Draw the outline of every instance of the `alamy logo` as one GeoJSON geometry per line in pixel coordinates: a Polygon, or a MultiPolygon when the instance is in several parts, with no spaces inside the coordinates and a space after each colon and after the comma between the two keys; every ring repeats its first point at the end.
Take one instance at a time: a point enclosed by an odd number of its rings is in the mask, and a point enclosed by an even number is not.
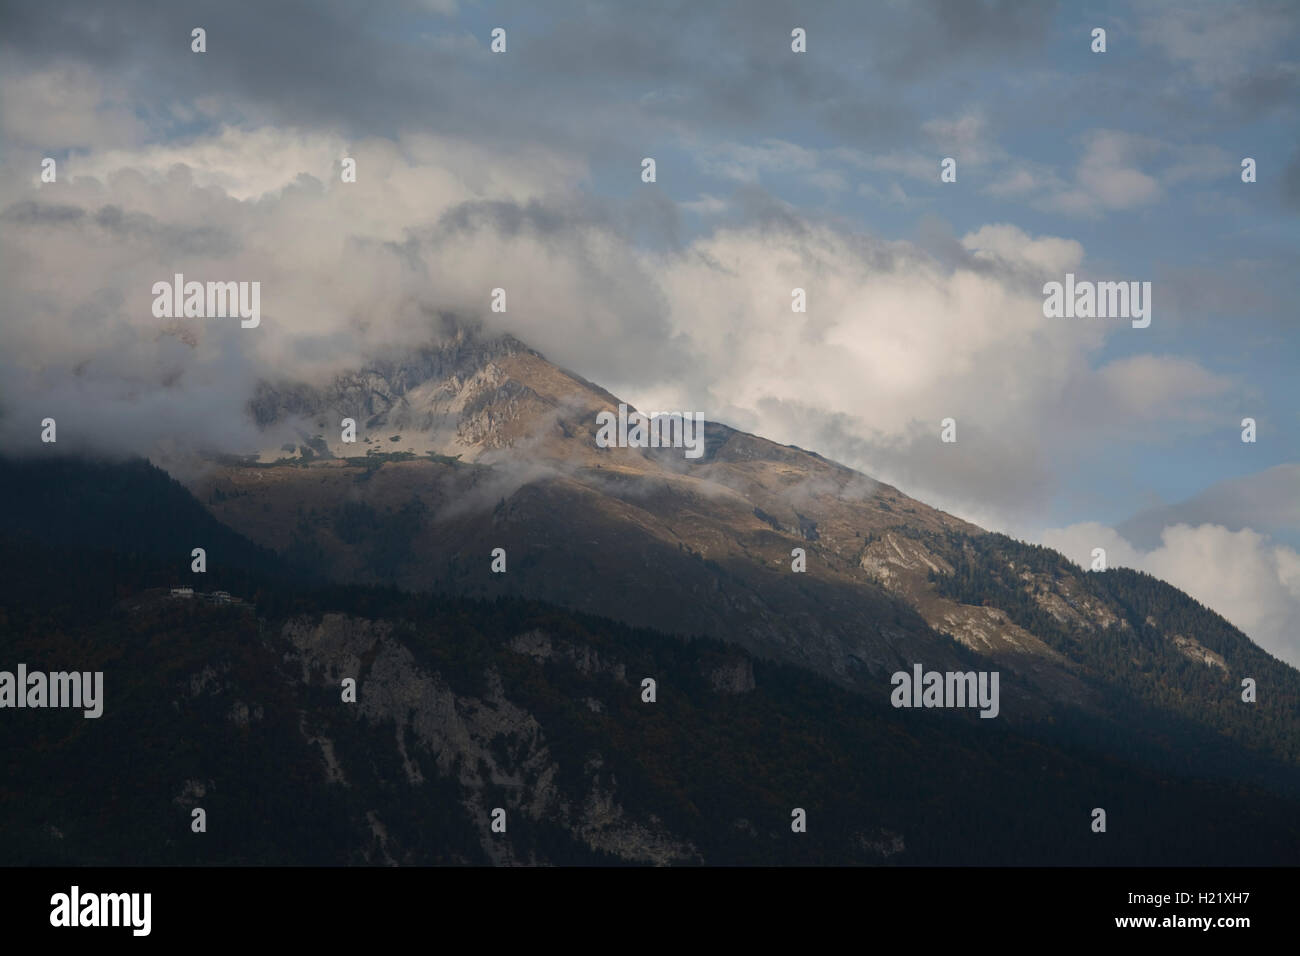
{"type": "Polygon", "coordinates": [[[599,448],[620,447],[685,447],[685,458],[694,459],[701,457],[704,452],[704,413],[670,412],[653,412],[645,414],[636,411],[628,412],[627,404],[619,403],[617,416],[611,411],[600,411],[596,417],[597,426],[596,443],[599,448]]]}
{"type": "Polygon", "coordinates": [[[1074,273],[1067,273],[1064,283],[1053,281],[1043,285],[1044,300],[1043,313],[1046,318],[1129,318],[1133,328],[1147,328],[1151,322],[1152,292],[1150,281],[1091,282],[1086,280],[1076,283],[1074,273]]]}
{"type": "Polygon", "coordinates": [[[55,927],[131,927],[135,936],[148,936],[151,931],[151,893],[93,893],[81,894],[77,885],[73,885],[68,893],[56,893],[51,898],[50,924],[55,927]]]}
{"type": "Polygon", "coordinates": [[[17,673],[0,670],[0,708],[84,708],[83,717],[99,718],[103,710],[103,672],[55,672],[48,674],[41,672],[28,673],[25,663],[17,665],[17,673]]]}
{"type": "Polygon", "coordinates": [[[914,665],[913,674],[901,670],[893,674],[891,680],[894,689],[891,694],[891,703],[895,708],[930,707],[962,708],[979,706],[981,718],[995,718],[1000,711],[999,696],[999,672],[924,672],[920,663],[914,665]]]}
{"type": "Polygon", "coordinates": [[[211,318],[240,317],[242,328],[256,328],[260,322],[260,281],[235,281],[201,283],[196,281],[185,282],[183,274],[177,273],[171,283],[163,280],[153,284],[151,292],[155,297],[152,308],[155,318],[211,318]]]}

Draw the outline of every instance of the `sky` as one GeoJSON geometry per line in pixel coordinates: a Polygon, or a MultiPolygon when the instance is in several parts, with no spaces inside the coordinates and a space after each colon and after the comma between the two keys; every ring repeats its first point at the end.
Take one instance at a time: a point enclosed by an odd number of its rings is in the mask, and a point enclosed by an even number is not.
{"type": "Polygon", "coordinates": [[[1296,314],[1300,243],[1300,7],[1292,2],[1067,3],[961,0],[855,3],[477,3],[460,0],[117,3],[10,0],[0,7],[0,433],[6,453],[29,451],[49,415],[67,446],[138,455],[180,444],[242,451],[259,445],[245,405],[259,379],[320,380],[381,353],[425,343],[435,314],[471,315],[642,408],[687,410],[837,459],[981,526],[1054,547],[1086,567],[1093,552],[1166,578],[1227,617],[1273,654],[1300,665],[1300,338],[1296,314]],[[151,286],[179,272],[192,279],[261,282],[262,322],[156,319],[151,286]],[[1081,280],[1151,282],[1151,321],[1045,317],[1043,286],[1069,273],[1081,280]],[[488,311],[496,287],[507,289],[507,312],[488,311]],[[791,312],[791,289],[805,289],[807,312],[791,312]],[[343,158],[356,160],[356,182],[341,182],[343,158]],[[940,162],[955,159],[956,181],[941,182],[940,162]],[[940,441],[943,419],[956,421],[956,442],[940,441]],[[806,52],[792,51],[793,29],[806,30],[806,52]],[[1255,160],[1256,182],[1241,181],[1244,158],[1255,160]],[[1246,417],[1256,420],[1256,442],[1241,441],[1246,417]],[[206,51],[192,51],[193,28],[204,28],[206,51]],[[491,51],[493,29],[505,30],[505,52],[491,51]],[[43,159],[55,160],[55,182],[42,182],[43,159]],[[644,158],[655,159],[655,182],[642,181],[644,158]],[[1095,28],[1105,29],[1106,52],[1093,52],[1095,28]]]}

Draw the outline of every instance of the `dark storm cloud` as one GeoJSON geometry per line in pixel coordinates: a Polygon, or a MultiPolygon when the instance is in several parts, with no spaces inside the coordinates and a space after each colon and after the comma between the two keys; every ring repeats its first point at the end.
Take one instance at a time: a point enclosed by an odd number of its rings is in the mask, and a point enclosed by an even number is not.
{"type": "Polygon", "coordinates": [[[134,0],[105,5],[89,0],[50,4],[7,4],[0,8],[0,49],[14,68],[33,70],[64,59],[83,62],[126,84],[139,112],[167,132],[187,131],[170,107],[213,97],[230,99],[228,106],[285,124],[330,126],[354,134],[387,134],[411,128],[497,137],[501,142],[544,142],[582,149],[625,139],[630,128],[646,139],[647,124],[704,129],[721,136],[760,130],[802,112],[853,144],[890,141],[908,130],[910,111],[900,97],[919,68],[936,75],[981,62],[994,66],[1043,48],[1053,5],[1035,2],[939,0],[893,8],[851,4],[834,9],[768,1],[719,5],[595,3],[544,10],[523,2],[464,8],[459,18],[424,13],[417,3],[395,8],[405,31],[364,3],[293,0],[271,4],[206,0],[164,5],[134,0]],[[495,24],[509,29],[509,53],[499,57],[487,52],[488,32],[495,24]],[[805,27],[814,56],[790,56],[790,30],[805,27]],[[190,52],[190,30],[197,25],[207,30],[207,54],[190,52]]]}
{"type": "Polygon", "coordinates": [[[373,12],[366,3],[293,0],[272,3],[205,0],[174,4],[127,0],[110,4],[71,0],[52,4],[21,3],[0,5],[0,40],[6,59],[17,68],[35,69],[62,58],[83,62],[130,83],[132,98],[143,111],[166,115],[169,102],[190,103],[207,95],[227,95],[264,110],[275,119],[304,125],[341,123],[362,130],[391,127],[415,105],[422,104],[428,115],[443,107],[450,91],[437,82],[439,60],[411,44],[404,55],[399,42],[376,35],[373,12]],[[207,54],[191,53],[191,29],[202,26],[207,32],[207,54]]]}
{"type": "Polygon", "coordinates": [[[11,224],[23,226],[56,225],[65,225],[78,222],[85,217],[85,211],[79,207],[63,204],[44,203],[30,200],[24,200],[12,204],[0,213],[0,221],[11,224]]]}
{"type": "Polygon", "coordinates": [[[1209,116],[1219,126],[1249,123],[1274,110],[1293,114],[1300,85],[1300,62],[1296,62],[1294,42],[1300,27],[1300,8],[1291,0],[1237,0],[1231,4],[1215,0],[1152,0],[1132,5],[1133,20],[1144,48],[1161,53],[1157,58],[1145,58],[1138,64],[1149,73],[1154,88],[1164,87],[1162,97],[1192,123],[1205,123],[1209,116]]]}
{"type": "Polygon", "coordinates": [[[807,236],[809,230],[807,219],[791,206],[759,187],[746,186],[738,189],[734,198],[734,207],[737,211],[735,225],[746,221],[766,232],[783,233],[799,237],[807,236]]]}
{"type": "Polygon", "coordinates": [[[525,232],[543,236],[552,236],[570,231],[577,224],[610,226],[610,217],[597,205],[588,203],[586,211],[591,215],[581,215],[569,207],[562,208],[533,200],[525,204],[501,200],[484,200],[461,203],[444,213],[439,219],[438,230],[450,234],[473,232],[488,227],[500,235],[513,237],[525,232]]]}
{"type": "Polygon", "coordinates": [[[641,118],[658,114],[724,136],[757,132],[804,116],[850,145],[885,144],[912,133],[914,110],[904,101],[908,83],[923,69],[934,79],[971,64],[997,65],[1042,51],[1055,4],[1022,0],[941,0],[896,6],[857,4],[831,6],[762,0],[721,4],[592,4],[583,16],[541,36],[527,36],[518,48],[522,64],[547,87],[581,103],[591,95],[593,81],[626,91],[629,107],[650,91],[663,94],[640,102],[641,118]],[[791,29],[807,30],[808,56],[790,55],[791,29]]]}
{"type": "Polygon", "coordinates": [[[650,249],[675,248],[681,244],[679,207],[658,190],[636,191],[626,199],[567,196],[559,200],[516,202],[509,200],[474,200],[458,204],[443,213],[430,233],[446,238],[487,230],[506,239],[526,235],[541,239],[554,238],[564,240],[582,229],[595,228],[650,249]]]}
{"type": "Polygon", "coordinates": [[[231,254],[240,248],[240,241],[226,229],[204,225],[189,227],[162,223],[147,214],[127,212],[115,205],[103,206],[91,217],[84,209],[70,205],[24,200],[12,204],[0,212],[0,222],[15,226],[96,226],[117,239],[126,239],[148,243],[154,247],[182,254],[205,255],[217,257],[231,254]]]}
{"type": "Polygon", "coordinates": [[[231,255],[242,247],[240,240],[227,229],[204,225],[189,227],[161,223],[150,215],[123,211],[120,207],[109,205],[100,209],[93,218],[93,222],[116,238],[142,241],[178,254],[220,257],[231,255]]]}
{"type": "Polygon", "coordinates": [[[910,78],[921,72],[981,63],[1013,66],[1016,59],[1027,52],[1039,53],[1046,44],[1047,34],[1058,4],[1036,0],[987,0],[983,3],[964,0],[928,0],[924,3],[901,5],[893,9],[889,23],[878,25],[877,30],[890,39],[879,47],[888,75],[910,78]]]}
{"type": "Polygon", "coordinates": [[[1260,64],[1257,68],[1229,85],[1227,96],[1238,107],[1250,118],[1278,106],[1293,105],[1300,96],[1300,71],[1293,64],[1260,64]]]}

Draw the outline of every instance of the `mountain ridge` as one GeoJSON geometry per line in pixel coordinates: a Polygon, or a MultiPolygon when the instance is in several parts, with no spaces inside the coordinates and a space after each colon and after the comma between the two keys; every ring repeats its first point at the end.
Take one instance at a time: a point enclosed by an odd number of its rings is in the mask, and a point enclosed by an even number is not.
{"type": "MultiPolygon", "coordinates": [[[[804,668],[762,660],[719,641],[685,640],[515,598],[476,600],[337,586],[309,590],[252,573],[239,586],[254,610],[175,599],[166,592],[190,529],[161,525],[173,541],[145,562],[97,549],[130,544],[114,534],[57,547],[0,536],[4,580],[25,586],[0,591],[0,644],[8,660],[67,661],[106,672],[108,699],[100,721],[28,710],[0,725],[7,781],[0,793],[0,862],[7,864],[498,864],[1095,864],[1284,862],[1300,850],[1295,796],[1133,762],[1100,748],[1095,725],[1017,727],[959,711],[914,713],[836,686],[804,668]],[[86,585],[84,599],[73,606],[50,602],[69,575],[86,585]],[[1110,812],[1114,839],[1089,832],[1087,809],[1098,804],[1110,812]],[[188,830],[191,809],[207,811],[210,831],[197,839],[188,830]],[[340,703],[341,678],[357,677],[358,704],[340,703]],[[790,807],[808,812],[808,833],[790,834],[790,807]],[[657,678],[658,702],[641,699],[644,676],[657,678]],[[509,816],[505,835],[488,824],[498,806],[509,816]],[[129,789],[122,788],[122,766],[134,767],[129,789]]],[[[143,504],[171,480],[156,469],[136,467],[117,482],[118,495],[143,504]]],[[[1058,723],[1078,719],[1058,707],[1058,723]]]]}
{"type": "MultiPolygon", "coordinates": [[[[517,597],[472,598],[303,581],[274,555],[267,571],[230,565],[263,560],[264,551],[230,538],[204,576],[189,574],[189,546],[215,532],[198,501],[162,471],[146,464],[0,461],[0,486],[47,490],[39,508],[20,510],[0,536],[0,649],[8,660],[105,670],[108,701],[99,721],[27,710],[0,725],[7,783],[0,791],[0,863],[50,863],[581,864],[1212,864],[1288,862],[1300,849],[1294,698],[1247,638],[1167,585],[1144,589],[1141,576],[1106,571],[1131,620],[1150,617],[1151,626],[1108,629],[1125,644],[1095,648],[1112,665],[1141,654],[1127,680],[1095,685],[1095,712],[1058,698],[1019,710],[1009,694],[996,721],[969,711],[916,711],[891,708],[886,679],[846,687],[804,664],[774,661],[724,641],[672,635],[517,597]],[[1166,625],[1196,635],[1232,668],[1242,653],[1257,655],[1263,722],[1197,718],[1197,679],[1226,706],[1219,669],[1186,655],[1161,633],[1166,625]],[[229,589],[251,608],[178,599],[166,591],[178,578],[229,589]],[[154,515],[154,537],[133,537],[121,522],[84,520],[111,503],[124,516],[154,515]],[[201,805],[210,815],[210,839],[191,839],[188,813],[201,805]],[[1098,805],[1109,812],[1113,837],[1090,833],[1087,814],[1098,805]],[[791,838],[790,807],[806,809],[811,829],[791,838]],[[359,704],[340,703],[341,678],[356,676],[359,704]],[[487,823],[498,806],[510,816],[508,835],[493,834],[487,823]],[[642,700],[642,678],[657,679],[657,703],[642,700]],[[127,798],[120,767],[138,767],[127,798]],[[1160,697],[1186,691],[1189,710],[1160,697]],[[96,485],[112,495],[81,495],[96,485]]],[[[1008,604],[1010,571],[1049,576],[1062,557],[991,534],[974,540],[900,528],[875,542],[897,558],[919,544],[950,588],[1008,604]],[[966,561],[941,556],[958,546],[966,561]]],[[[1046,630],[1037,618],[1056,606],[1025,595],[1004,612],[1048,643],[1098,640],[1093,630],[1046,630]]],[[[419,462],[384,463],[371,474],[342,462],[318,462],[291,468],[310,485],[323,470],[349,471],[358,486],[409,470],[419,462]]],[[[994,665],[983,653],[953,643],[952,666],[974,671],[994,665]]],[[[363,521],[348,534],[356,546],[365,540],[363,521]]],[[[437,471],[474,468],[429,461],[437,471]]],[[[1009,691],[1021,678],[1003,670],[1009,691]]]]}
{"type": "MultiPolygon", "coordinates": [[[[613,410],[617,397],[551,364],[516,338],[484,344],[461,331],[444,359],[421,358],[422,377],[404,372],[385,409],[358,425],[356,446],[334,445],[329,454],[218,468],[189,485],[219,519],[263,545],[337,581],[395,586],[413,592],[533,598],[682,636],[703,635],[737,643],[751,653],[808,668],[857,692],[877,694],[890,674],[919,662],[939,670],[962,669],[956,648],[974,651],[1004,671],[1005,720],[1036,722],[1061,700],[1086,712],[1105,713],[1112,679],[1078,634],[1092,634],[1116,649],[1151,631],[1171,655],[1205,669],[1185,714],[1204,707],[1226,721],[1242,677],[1193,635],[1135,618],[1116,596],[1057,553],[1040,560],[982,529],[819,455],[706,421],[706,455],[692,462],[679,449],[597,448],[596,413],[613,410]],[[404,449],[413,440],[407,431],[388,443],[393,422],[428,424],[430,453],[376,451],[375,444],[404,449]],[[989,593],[964,593],[952,584],[975,559],[989,593]],[[507,554],[507,573],[492,574],[490,552],[499,547],[507,554]],[[794,571],[801,548],[807,571],[794,571]]],[[[1292,701],[1298,675],[1277,661],[1264,665],[1283,702],[1292,701]]],[[[353,392],[316,391],[318,415],[349,417],[322,397],[353,392]]],[[[1288,741],[1283,759],[1300,759],[1288,741]]]]}

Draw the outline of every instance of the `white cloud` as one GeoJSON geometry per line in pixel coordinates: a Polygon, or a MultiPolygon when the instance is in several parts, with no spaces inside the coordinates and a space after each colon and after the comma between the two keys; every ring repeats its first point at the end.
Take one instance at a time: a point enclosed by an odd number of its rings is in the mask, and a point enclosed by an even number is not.
{"type": "Polygon", "coordinates": [[[1027,267],[1049,276],[1074,270],[1083,262],[1084,250],[1078,241],[1052,237],[1032,238],[1017,227],[1006,224],[989,224],[963,237],[962,244],[978,258],[1005,263],[1020,267],[1027,267]]]}
{"type": "MultiPolygon", "coordinates": [[[[7,434],[62,394],[97,392],[97,432],[144,454],[185,408],[192,414],[183,432],[228,441],[253,383],[261,376],[318,379],[387,349],[424,344],[437,310],[478,317],[643,407],[685,408],[834,457],[951,511],[1024,520],[1049,501],[1055,472],[1096,442],[1162,416],[1184,420],[1231,387],[1190,361],[1130,358],[1096,370],[1093,359],[1117,325],[1043,319],[1041,283],[1086,263],[1079,242],[991,223],[951,242],[950,258],[937,257],[915,243],[883,241],[800,219],[788,206],[747,226],[726,225],[668,252],[638,246],[618,227],[620,215],[640,222],[647,207],[597,206],[574,191],[587,175],[586,166],[541,150],[505,153],[430,135],[350,142],[326,133],[228,127],[188,143],[76,154],[56,195],[9,176],[0,179],[0,273],[5,402],[21,411],[0,423],[7,434]],[[263,321],[255,331],[216,322],[183,322],[195,345],[183,348],[150,313],[152,284],[179,272],[198,279],[261,281],[263,321]],[[939,444],[939,421],[958,419],[958,445],[939,444]],[[357,158],[357,183],[338,182],[341,155],[357,158]],[[509,312],[487,313],[491,288],[507,289],[509,312]],[[791,313],[791,288],[808,289],[808,313],[791,313]],[[141,413],[157,395],[169,410],[164,416],[141,413]],[[1059,435],[1061,420],[1072,421],[1069,447],[1059,435]],[[209,386],[230,383],[224,405],[209,386]]],[[[807,167],[809,153],[780,146],[756,154],[769,166],[807,167]]],[[[708,215],[720,210],[717,199],[704,195],[691,208],[708,215]]]]}
{"type": "Polygon", "coordinates": [[[1148,552],[1136,549],[1113,529],[1095,523],[1084,523],[1043,531],[1040,543],[1060,551],[1082,567],[1090,567],[1092,548],[1105,547],[1109,567],[1127,567],[1145,571],[1174,585],[1217,612],[1275,657],[1300,667],[1300,554],[1249,528],[1233,531],[1217,524],[1167,526],[1162,532],[1160,546],[1148,552]]]}
{"type": "Polygon", "coordinates": [[[541,151],[504,156],[459,142],[429,137],[368,141],[346,147],[358,160],[357,183],[338,181],[343,140],[326,135],[230,128],[188,144],[74,155],[56,191],[34,186],[19,177],[0,175],[0,288],[0,363],[4,384],[0,427],[13,450],[27,443],[30,421],[54,414],[63,440],[108,451],[150,453],[155,443],[168,438],[211,443],[231,452],[252,442],[243,407],[260,377],[318,378],[386,349],[427,343],[431,307],[479,313],[494,286],[510,286],[518,310],[553,327],[556,341],[582,338],[565,320],[599,321],[602,312],[573,308],[594,271],[623,268],[631,253],[588,230],[569,237],[564,248],[526,236],[489,243],[480,232],[461,241],[419,242],[415,230],[432,230],[447,212],[478,201],[513,202],[520,209],[585,174],[583,168],[541,151]],[[196,280],[260,281],[262,321],[257,329],[240,329],[237,321],[191,319],[180,323],[189,346],[152,315],[152,285],[178,272],[196,280]],[[549,284],[564,288],[564,300],[522,309],[530,296],[545,304],[549,284]]]}
{"type": "Polygon", "coordinates": [[[130,109],[123,91],[106,89],[98,74],[83,64],[66,63],[31,72],[5,72],[0,78],[0,120],[3,124],[3,143],[36,149],[46,153],[80,147],[125,145],[142,141],[148,128],[130,109]]]}
{"type": "Polygon", "coordinates": [[[1107,129],[1093,129],[1082,136],[1083,152],[1073,171],[1072,179],[1063,179],[1050,167],[1027,161],[1017,162],[984,191],[1001,198],[1027,198],[1040,208],[1095,219],[1109,211],[1128,210],[1155,203],[1167,197],[1166,189],[1179,184],[1230,180],[1239,173],[1238,159],[1216,145],[1172,143],[1147,136],[1107,129]]]}
{"type": "Polygon", "coordinates": [[[1123,132],[1102,129],[1089,131],[1084,138],[1085,151],[1076,167],[1073,185],[1051,197],[1047,205],[1076,215],[1094,216],[1108,210],[1126,209],[1152,203],[1160,199],[1163,193],[1159,180],[1138,168],[1138,163],[1155,152],[1159,146],[1147,138],[1123,132]]]}

